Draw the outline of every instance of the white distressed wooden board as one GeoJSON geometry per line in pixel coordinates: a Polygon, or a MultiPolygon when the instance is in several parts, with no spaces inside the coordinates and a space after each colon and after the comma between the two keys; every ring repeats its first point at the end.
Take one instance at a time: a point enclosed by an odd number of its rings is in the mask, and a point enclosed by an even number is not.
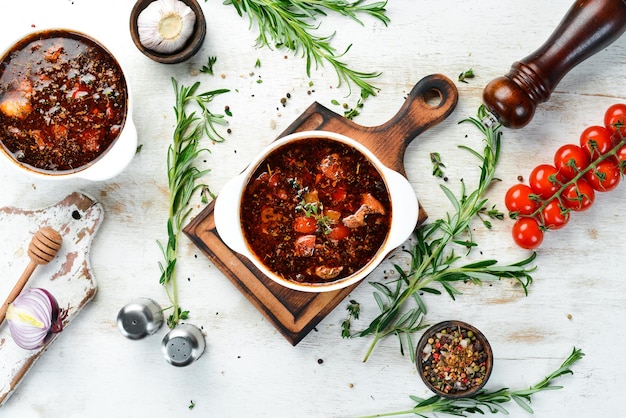
{"type": "Polygon", "coordinates": [[[60,232],[63,238],[63,244],[58,254],[50,263],[38,266],[25,287],[40,287],[49,291],[57,300],[60,307],[67,310],[68,314],[64,321],[64,331],[54,335],[42,348],[34,350],[25,350],[17,346],[12,339],[7,322],[0,327],[0,405],[5,402],[22,379],[39,358],[58,337],[62,338],[63,334],[72,331],[71,327],[65,328],[88,302],[94,297],[97,287],[90,265],[89,252],[93,238],[101,223],[104,213],[102,205],[84,194],[72,193],[61,201],[46,208],[33,210],[13,207],[0,208],[0,230],[7,231],[9,224],[12,231],[22,231],[18,234],[14,233],[4,235],[0,249],[0,296],[4,301],[29,262],[28,247],[36,231],[43,226],[49,226],[60,232]]]}

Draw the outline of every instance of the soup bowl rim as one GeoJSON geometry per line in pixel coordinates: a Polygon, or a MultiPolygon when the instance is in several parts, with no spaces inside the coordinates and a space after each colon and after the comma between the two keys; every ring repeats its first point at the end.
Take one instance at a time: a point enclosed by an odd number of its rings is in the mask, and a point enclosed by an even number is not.
{"type": "Polygon", "coordinates": [[[262,273],[274,282],[293,290],[318,293],[339,290],[359,282],[372,272],[387,256],[392,250],[398,247],[409,238],[417,224],[419,209],[418,200],[412,185],[403,175],[387,167],[366,147],[357,141],[345,135],[329,131],[315,130],[308,130],[287,135],[273,142],[257,155],[244,171],[226,183],[215,200],[214,215],[216,229],[220,237],[229,248],[247,258],[262,273]],[[308,138],[317,138],[335,140],[346,144],[361,152],[376,168],[384,180],[391,203],[391,220],[387,236],[373,257],[355,273],[335,281],[324,283],[302,283],[284,278],[274,272],[261,262],[248,245],[241,227],[241,197],[253,173],[269,154],[290,143],[308,138]]]}

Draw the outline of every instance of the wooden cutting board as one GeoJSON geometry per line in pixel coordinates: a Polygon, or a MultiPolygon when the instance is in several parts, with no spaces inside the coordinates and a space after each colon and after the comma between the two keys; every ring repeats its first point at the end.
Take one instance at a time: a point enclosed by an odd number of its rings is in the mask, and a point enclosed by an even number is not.
{"type": "MultiPolygon", "coordinates": [[[[198,247],[269,321],[275,326],[292,345],[296,345],[305,336],[353,290],[356,285],[332,292],[320,293],[300,292],[283,287],[265,276],[244,257],[230,250],[218,236],[213,216],[214,200],[184,228],[184,232],[198,247]]],[[[454,109],[459,98],[455,85],[443,75],[430,75],[419,81],[413,88],[397,113],[386,123],[373,127],[363,127],[331,111],[318,103],[314,103],[285,130],[278,138],[294,132],[313,130],[330,131],[346,135],[366,146],[388,167],[404,175],[404,154],[408,145],[417,135],[445,119],[454,109]]],[[[420,206],[420,220],[424,221],[427,215],[420,206]]]]}
{"type": "Polygon", "coordinates": [[[34,350],[24,350],[18,347],[12,339],[7,322],[3,323],[0,329],[0,405],[4,403],[40,356],[49,348],[56,338],[63,338],[63,334],[72,331],[65,328],[94,296],[96,292],[96,282],[93,276],[89,260],[89,252],[93,238],[101,223],[104,215],[102,205],[84,194],[74,193],[54,205],[42,209],[32,210],[13,207],[0,208],[0,228],[5,231],[10,230],[12,234],[4,234],[0,254],[0,263],[2,274],[0,281],[0,298],[4,301],[29,262],[27,250],[35,232],[44,226],[49,226],[58,231],[63,239],[62,247],[57,255],[50,263],[38,266],[25,287],[40,287],[49,291],[57,300],[61,308],[67,309],[68,315],[63,322],[65,330],[55,335],[41,348],[34,350]]]}

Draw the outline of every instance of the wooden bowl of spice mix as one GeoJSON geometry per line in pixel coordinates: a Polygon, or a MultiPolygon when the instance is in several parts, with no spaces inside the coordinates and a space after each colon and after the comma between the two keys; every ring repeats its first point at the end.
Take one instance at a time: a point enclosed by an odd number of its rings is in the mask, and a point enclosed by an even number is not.
{"type": "Polygon", "coordinates": [[[484,387],[491,373],[493,364],[493,355],[491,347],[485,336],[476,328],[461,321],[444,321],[432,326],[423,334],[416,348],[416,363],[419,374],[426,386],[438,395],[448,398],[458,398],[471,396],[484,387]]]}

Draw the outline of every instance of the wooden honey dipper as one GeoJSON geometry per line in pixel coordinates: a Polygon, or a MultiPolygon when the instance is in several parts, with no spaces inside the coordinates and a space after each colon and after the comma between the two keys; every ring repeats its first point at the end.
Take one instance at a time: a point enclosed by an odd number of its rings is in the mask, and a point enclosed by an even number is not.
{"type": "Polygon", "coordinates": [[[17,297],[23,289],[37,266],[43,264],[49,263],[57,254],[62,245],[62,237],[57,231],[49,227],[43,227],[35,233],[28,249],[28,254],[30,261],[25,270],[15,285],[7,298],[0,308],[0,324],[4,321],[8,307],[17,297]]]}

